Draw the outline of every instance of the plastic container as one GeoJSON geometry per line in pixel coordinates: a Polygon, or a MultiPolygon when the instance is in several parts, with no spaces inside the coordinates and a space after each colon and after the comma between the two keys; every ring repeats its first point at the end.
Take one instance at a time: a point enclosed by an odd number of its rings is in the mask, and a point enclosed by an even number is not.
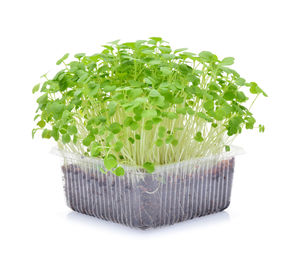
{"type": "Polygon", "coordinates": [[[200,158],[167,165],[157,166],[155,172],[151,174],[145,173],[137,167],[123,166],[125,170],[125,175],[119,177],[109,172],[105,174],[100,171],[100,167],[104,169],[103,160],[60,151],[59,154],[64,158],[62,167],[65,193],[67,205],[75,211],[132,227],[142,229],[153,228],[171,224],[221,211],[229,207],[234,169],[236,149],[230,152],[211,157],[200,158]]]}

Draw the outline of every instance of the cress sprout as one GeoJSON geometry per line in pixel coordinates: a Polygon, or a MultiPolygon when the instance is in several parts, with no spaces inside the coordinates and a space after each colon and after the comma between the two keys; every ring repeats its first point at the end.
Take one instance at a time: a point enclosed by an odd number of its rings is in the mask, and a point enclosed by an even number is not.
{"type": "MultiPolygon", "coordinates": [[[[67,62],[69,54],[65,55],[55,64],[64,66],[51,80],[44,74],[44,82],[35,86],[31,92],[40,94],[37,100],[38,107],[35,119],[37,127],[32,130],[32,136],[40,130],[43,138],[53,138],[61,149],[89,156],[103,158],[105,167],[119,176],[125,174],[121,164],[142,166],[149,172],[153,172],[156,166],[220,153],[225,150],[230,152],[230,145],[237,134],[241,133],[243,129],[254,129],[256,121],[250,110],[258,95],[268,96],[255,82],[247,82],[234,70],[228,67],[234,63],[234,58],[230,57],[219,60],[217,56],[207,51],[203,51],[198,54],[188,52],[186,48],[173,50],[167,42],[158,37],[152,37],[148,40],[140,40],[133,42],[121,43],[117,40],[104,45],[102,52],[89,56],[83,53],[75,54],[73,60],[67,62]],[[252,93],[254,99],[249,100],[252,93]]],[[[258,125],[259,132],[264,132],[264,126],[258,125]]]]}

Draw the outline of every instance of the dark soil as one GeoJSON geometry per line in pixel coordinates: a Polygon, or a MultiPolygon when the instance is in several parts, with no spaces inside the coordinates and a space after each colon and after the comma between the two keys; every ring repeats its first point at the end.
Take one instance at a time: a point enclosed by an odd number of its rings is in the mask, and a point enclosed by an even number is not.
{"type": "Polygon", "coordinates": [[[65,190],[68,205],[75,211],[111,221],[124,224],[133,227],[144,229],[166,225],[170,225],[174,223],[220,211],[228,207],[230,202],[231,189],[234,167],[234,158],[221,161],[209,169],[198,166],[193,166],[188,170],[184,170],[179,167],[176,171],[159,174],[144,174],[136,175],[128,173],[122,177],[118,177],[110,173],[106,174],[102,173],[94,167],[82,168],[80,163],[64,165],[62,168],[64,174],[65,190]]]}

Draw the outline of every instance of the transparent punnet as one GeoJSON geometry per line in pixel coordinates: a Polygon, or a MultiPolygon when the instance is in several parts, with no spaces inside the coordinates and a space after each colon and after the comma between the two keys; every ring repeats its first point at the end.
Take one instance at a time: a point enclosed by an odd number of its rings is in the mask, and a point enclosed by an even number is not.
{"type": "Polygon", "coordinates": [[[105,169],[102,159],[87,157],[67,152],[57,151],[63,158],[63,163],[62,167],[65,193],[68,206],[75,211],[132,227],[143,229],[152,228],[171,224],[221,211],[229,207],[235,161],[235,156],[241,152],[240,148],[232,147],[231,151],[219,155],[175,163],[166,165],[156,166],[155,172],[151,174],[144,172],[143,168],[124,166],[125,176],[117,176],[111,172],[103,173],[99,168],[105,169]]]}

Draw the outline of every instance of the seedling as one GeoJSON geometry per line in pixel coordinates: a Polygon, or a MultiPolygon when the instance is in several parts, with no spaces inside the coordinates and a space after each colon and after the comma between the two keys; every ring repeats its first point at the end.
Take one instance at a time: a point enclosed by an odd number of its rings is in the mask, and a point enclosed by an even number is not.
{"type": "MultiPolygon", "coordinates": [[[[229,66],[234,63],[234,58],[230,57],[219,60],[215,54],[204,50],[198,54],[189,52],[184,48],[175,50],[165,41],[158,37],[152,37],[148,40],[139,40],[135,42],[120,43],[119,40],[108,43],[100,53],[88,56],[83,53],[75,54],[71,61],[67,53],[56,64],[63,67],[51,80],[47,75],[42,76],[45,81],[33,87],[32,92],[40,94],[37,100],[38,106],[35,117],[36,125],[32,132],[32,137],[38,130],[46,140],[52,138],[57,142],[60,149],[88,156],[104,159],[105,168],[119,176],[124,174],[123,164],[143,167],[150,173],[155,170],[155,166],[217,154],[230,149],[233,139],[245,129],[254,129],[256,121],[250,109],[259,95],[268,96],[255,82],[248,82],[229,66]]],[[[257,127],[261,133],[265,129],[262,124],[257,127]]]]}

